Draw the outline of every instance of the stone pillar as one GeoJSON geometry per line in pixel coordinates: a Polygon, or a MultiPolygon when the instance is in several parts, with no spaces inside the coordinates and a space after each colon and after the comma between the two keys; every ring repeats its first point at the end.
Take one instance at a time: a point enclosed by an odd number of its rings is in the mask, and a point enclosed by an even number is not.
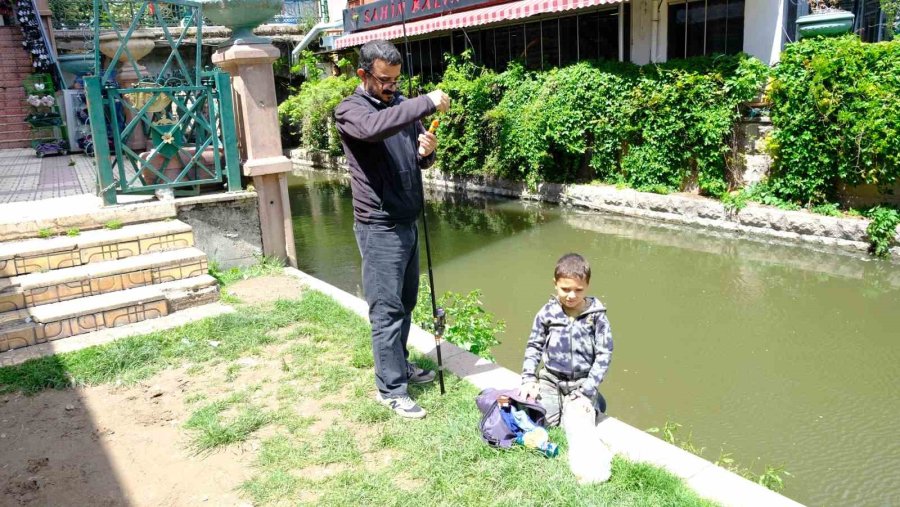
{"type": "Polygon", "coordinates": [[[220,48],[212,56],[213,63],[231,75],[235,104],[235,112],[242,157],[244,174],[253,178],[253,184],[258,194],[260,222],[263,239],[263,254],[285,260],[290,266],[297,267],[290,205],[287,190],[287,174],[292,168],[291,161],[283,155],[281,141],[272,64],[280,55],[280,50],[269,43],[238,43],[220,48]]]}

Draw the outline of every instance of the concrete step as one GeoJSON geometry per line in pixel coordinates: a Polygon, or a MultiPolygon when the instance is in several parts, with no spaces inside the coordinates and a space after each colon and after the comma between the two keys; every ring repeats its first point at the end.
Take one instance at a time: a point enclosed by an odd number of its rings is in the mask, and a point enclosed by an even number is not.
{"type": "Polygon", "coordinates": [[[143,287],[134,288],[36,307],[27,310],[28,317],[0,324],[0,352],[65,338],[98,330],[120,326],[164,316],[182,309],[209,303],[218,299],[218,287],[215,279],[207,274],[196,277],[143,287]]]}
{"type": "Polygon", "coordinates": [[[118,260],[93,263],[46,272],[38,272],[4,279],[0,279],[0,322],[4,312],[16,312],[29,308],[74,299],[189,278],[206,274],[208,269],[206,255],[197,248],[185,248],[176,250],[164,251],[128,257],[118,260]]]}
{"type": "Polygon", "coordinates": [[[116,230],[101,229],[85,231],[74,237],[60,236],[45,239],[37,238],[0,243],[0,277],[15,277],[28,274],[69,268],[99,262],[116,260],[153,252],[185,248],[193,246],[194,242],[193,232],[190,226],[178,220],[174,220],[122,226],[116,230]]]}
{"type": "Polygon", "coordinates": [[[0,140],[0,149],[26,148],[30,147],[30,139],[14,139],[10,140],[0,140]]]}
{"type": "MultiPolygon", "coordinates": [[[[176,214],[175,204],[171,201],[157,201],[137,202],[103,207],[100,198],[92,195],[73,196],[26,202],[18,202],[0,205],[0,242],[37,237],[43,229],[55,234],[64,233],[71,228],[77,228],[81,231],[102,228],[110,220],[117,220],[125,224],[145,222],[174,218],[176,214]]],[[[0,272],[0,276],[11,276],[5,275],[0,272]]]]}

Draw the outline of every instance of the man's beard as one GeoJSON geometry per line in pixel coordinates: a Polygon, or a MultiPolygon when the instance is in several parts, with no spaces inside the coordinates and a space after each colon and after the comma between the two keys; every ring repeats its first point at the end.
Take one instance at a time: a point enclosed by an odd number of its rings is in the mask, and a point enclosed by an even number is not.
{"type": "Polygon", "coordinates": [[[383,89],[379,90],[373,85],[367,85],[367,92],[370,96],[381,99],[383,97],[384,97],[383,101],[388,103],[392,101],[394,96],[394,92],[390,90],[383,89]]]}

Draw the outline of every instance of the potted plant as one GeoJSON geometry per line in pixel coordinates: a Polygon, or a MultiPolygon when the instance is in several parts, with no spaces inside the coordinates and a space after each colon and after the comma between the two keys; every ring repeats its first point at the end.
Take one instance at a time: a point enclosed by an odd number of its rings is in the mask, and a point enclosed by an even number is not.
{"type": "Polygon", "coordinates": [[[798,38],[841,35],[851,31],[855,14],[841,9],[839,0],[807,0],[812,13],[799,17],[796,22],[797,26],[798,38]]]}
{"type": "Polygon", "coordinates": [[[48,127],[61,125],[61,118],[59,112],[55,107],[57,103],[53,92],[43,83],[34,82],[26,85],[27,96],[26,101],[30,107],[29,113],[25,120],[34,127],[48,127]]]}

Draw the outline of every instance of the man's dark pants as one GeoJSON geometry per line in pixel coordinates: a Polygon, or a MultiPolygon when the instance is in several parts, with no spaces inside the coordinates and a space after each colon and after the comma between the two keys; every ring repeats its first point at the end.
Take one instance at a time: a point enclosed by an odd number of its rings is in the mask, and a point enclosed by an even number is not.
{"type": "Polygon", "coordinates": [[[417,300],[419,269],[418,235],[416,223],[387,225],[357,223],[353,224],[357,242],[362,257],[363,289],[369,308],[375,369],[376,386],[383,397],[407,396],[407,365],[408,354],[407,343],[411,322],[411,315],[417,300]]]}

